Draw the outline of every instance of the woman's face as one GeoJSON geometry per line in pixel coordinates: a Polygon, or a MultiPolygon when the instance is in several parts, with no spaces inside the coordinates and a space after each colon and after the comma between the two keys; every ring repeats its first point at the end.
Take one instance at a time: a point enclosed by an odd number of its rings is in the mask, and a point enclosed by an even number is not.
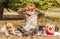
{"type": "Polygon", "coordinates": [[[27,5],[27,10],[30,11],[31,11],[35,10],[35,6],[33,5],[29,5],[28,7],[27,5]]]}

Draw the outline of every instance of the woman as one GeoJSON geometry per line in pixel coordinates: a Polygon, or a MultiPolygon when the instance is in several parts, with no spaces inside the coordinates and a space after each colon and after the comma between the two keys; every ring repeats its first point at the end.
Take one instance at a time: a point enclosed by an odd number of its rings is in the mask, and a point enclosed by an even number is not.
{"type": "Polygon", "coordinates": [[[42,11],[39,11],[38,9],[36,9],[36,7],[34,6],[34,4],[28,4],[26,8],[21,9],[17,12],[22,14],[24,13],[24,14],[28,14],[26,15],[27,17],[26,17],[27,19],[26,19],[26,24],[24,28],[26,31],[29,31],[30,29],[32,29],[32,28],[36,28],[37,25],[37,19],[39,18],[37,17],[39,13],[39,14],[44,16],[44,13],[42,11]],[[28,16],[27,15],[28,15],[28,16]]]}
{"type": "Polygon", "coordinates": [[[28,5],[26,9],[28,10],[25,12],[31,16],[27,18],[25,28],[24,26],[25,30],[29,31],[31,28],[35,28],[37,25],[37,14],[35,10],[35,6],[33,5],[28,5]]]}

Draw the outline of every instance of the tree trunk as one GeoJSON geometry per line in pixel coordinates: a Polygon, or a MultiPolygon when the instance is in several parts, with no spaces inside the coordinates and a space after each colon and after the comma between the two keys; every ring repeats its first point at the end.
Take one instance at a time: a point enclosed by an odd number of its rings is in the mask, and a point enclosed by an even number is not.
{"type": "Polygon", "coordinates": [[[0,3],[0,19],[1,19],[3,15],[4,7],[3,3],[0,3]]]}

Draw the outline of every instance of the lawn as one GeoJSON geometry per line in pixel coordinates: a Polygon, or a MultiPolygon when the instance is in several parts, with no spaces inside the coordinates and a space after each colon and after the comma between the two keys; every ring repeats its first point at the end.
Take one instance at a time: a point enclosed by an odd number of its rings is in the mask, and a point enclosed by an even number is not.
{"type": "MultiPolygon", "coordinates": [[[[45,19],[44,17],[43,20],[39,19],[38,21],[38,25],[51,22],[52,24],[52,22],[55,23],[59,24],[58,27],[60,28],[60,13],[56,14],[57,13],[46,13],[45,19]],[[49,16],[50,16],[50,17],[49,18],[49,16]]],[[[20,37],[18,36],[14,36],[10,38],[7,38],[4,34],[0,33],[0,39],[60,39],[60,36],[24,36],[20,37]]],[[[0,26],[1,28],[3,24],[4,26],[7,22],[11,22],[16,28],[17,25],[21,25],[24,26],[25,25],[25,21],[23,20],[0,20],[0,26]]],[[[59,29],[59,31],[60,31],[60,30],[59,29]]]]}

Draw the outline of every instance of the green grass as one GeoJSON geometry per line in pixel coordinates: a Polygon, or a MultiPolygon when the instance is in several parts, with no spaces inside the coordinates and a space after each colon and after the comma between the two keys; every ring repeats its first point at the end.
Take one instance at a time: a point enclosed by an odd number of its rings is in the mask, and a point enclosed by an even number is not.
{"type": "Polygon", "coordinates": [[[60,21],[60,18],[56,17],[45,16],[46,19],[54,21],[60,21]]]}

